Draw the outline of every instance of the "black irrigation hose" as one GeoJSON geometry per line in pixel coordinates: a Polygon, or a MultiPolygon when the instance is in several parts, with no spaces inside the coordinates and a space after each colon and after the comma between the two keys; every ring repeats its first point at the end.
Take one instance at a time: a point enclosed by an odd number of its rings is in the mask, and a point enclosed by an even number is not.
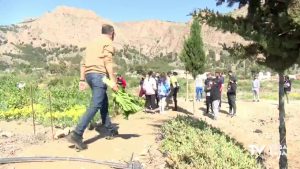
{"type": "Polygon", "coordinates": [[[102,161],[89,159],[73,157],[56,157],[44,156],[41,156],[37,157],[18,157],[4,158],[0,158],[0,164],[20,163],[35,162],[45,162],[64,161],[76,161],[80,162],[93,163],[97,164],[106,165],[116,169],[140,169],[142,168],[139,162],[132,162],[127,164],[123,163],[112,162],[108,161],[102,161]]]}

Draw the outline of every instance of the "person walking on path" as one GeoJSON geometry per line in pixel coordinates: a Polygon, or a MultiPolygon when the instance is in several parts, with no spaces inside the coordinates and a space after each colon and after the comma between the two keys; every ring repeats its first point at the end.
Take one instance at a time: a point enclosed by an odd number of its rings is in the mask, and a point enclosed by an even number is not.
{"type": "Polygon", "coordinates": [[[208,114],[209,112],[209,110],[210,108],[212,112],[212,108],[211,93],[211,87],[213,83],[213,80],[211,76],[211,73],[207,73],[206,75],[207,77],[204,83],[205,85],[204,92],[205,90],[206,100],[206,112],[204,113],[208,114]]]}
{"type": "Polygon", "coordinates": [[[146,100],[145,105],[145,111],[154,111],[155,108],[157,108],[155,101],[156,97],[155,92],[157,90],[157,86],[156,81],[153,77],[153,72],[151,71],[149,71],[147,76],[144,81],[143,86],[143,88],[145,91],[146,100]]]}
{"type": "Polygon", "coordinates": [[[229,107],[229,112],[228,112],[231,117],[235,116],[236,114],[236,95],[237,85],[235,81],[231,81],[231,79],[228,84],[227,91],[227,95],[229,107]]]}
{"type": "Polygon", "coordinates": [[[201,75],[198,75],[195,81],[196,91],[196,101],[199,101],[199,103],[202,98],[203,90],[203,85],[204,87],[203,83],[203,79],[201,75]]]}
{"type": "Polygon", "coordinates": [[[257,101],[258,103],[259,101],[260,86],[260,80],[259,82],[258,76],[255,76],[253,81],[252,82],[253,99],[253,102],[257,101]]]}
{"type": "Polygon", "coordinates": [[[213,83],[211,89],[211,94],[212,108],[213,112],[214,120],[217,120],[219,112],[220,106],[219,108],[220,100],[220,92],[219,83],[219,79],[215,78],[213,81],[213,83]]]}
{"type": "Polygon", "coordinates": [[[289,94],[291,91],[292,84],[290,80],[288,75],[285,76],[284,87],[284,93],[286,97],[287,101],[288,104],[289,102],[289,94]]]}
{"type": "MultiPolygon", "coordinates": [[[[80,90],[86,89],[88,85],[92,91],[92,95],[91,104],[85,113],[81,118],[75,129],[73,130],[67,138],[69,142],[73,143],[78,149],[86,149],[87,145],[83,143],[83,136],[84,132],[88,125],[94,117],[96,113],[100,110],[102,122],[102,126],[104,127],[106,132],[113,132],[110,120],[108,113],[108,99],[106,91],[108,87],[104,84],[103,80],[107,75],[112,81],[116,82],[116,79],[114,76],[113,67],[113,61],[112,57],[114,53],[114,49],[112,43],[114,39],[115,33],[113,26],[105,24],[102,27],[102,35],[91,42],[86,46],[86,53],[81,63],[80,78],[79,86],[80,90]]],[[[118,86],[115,82],[115,86],[111,89],[118,92],[118,86]]]]}
{"type": "Polygon", "coordinates": [[[161,114],[164,113],[166,104],[166,99],[170,92],[170,86],[168,82],[167,81],[165,72],[164,74],[163,72],[160,76],[160,80],[158,85],[158,89],[159,103],[159,109],[161,114]]]}

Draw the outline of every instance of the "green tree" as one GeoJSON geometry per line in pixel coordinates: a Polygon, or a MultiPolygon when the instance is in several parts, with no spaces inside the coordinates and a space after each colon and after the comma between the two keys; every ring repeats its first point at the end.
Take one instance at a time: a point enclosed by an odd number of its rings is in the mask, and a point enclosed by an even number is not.
{"type": "MultiPolygon", "coordinates": [[[[237,44],[232,47],[235,51],[242,52],[239,56],[255,58],[258,63],[268,66],[279,74],[279,115],[280,123],[279,127],[280,143],[281,148],[280,153],[279,165],[280,169],[286,169],[288,165],[287,160],[286,131],[285,120],[284,95],[283,89],[284,83],[284,72],[294,64],[300,61],[300,39],[299,8],[300,0],[267,0],[263,5],[260,0],[227,0],[229,6],[230,6],[237,2],[238,2],[241,7],[248,3],[248,13],[246,17],[240,17],[236,18],[226,15],[222,15],[209,10],[194,11],[193,15],[205,22],[209,25],[227,31],[233,32],[239,34],[247,40],[251,40],[253,42],[247,45],[237,44]],[[259,54],[264,56],[259,58],[259,54]]],[[[226,0],[217,0],[217,4],[222,4],[226,0]]]]}
{"type": "MultiPolygon", "coordinates": [[[[194,18],[191,27],[190,32],[190,36],[185,40],[183,48],[181,52],[180,57],[181,61],[184,63],[186,71],[187,71],[191,72],[194,79],[199,74],[204,72],[205,68],[205,53],[203,49],[204,44],[203,43],[201,35],[201,27],[197,18],[194,18]]],[[[189,88],[188,81],[186,78],[187,81],[186,86],[187,87],[186,94],[186,100],[188,100],[188,92],[189,88]]],[[[195,112],[195,95],[193,98],[193,112],[195,112]]]]}
{"type": "Polygon", "coordinates": [[[183,48],[181,52],[180,59],[184,62],[185,68],[188,71],[192,73],[193,78],[194,78],[199,74],[204,72],[205,58],[205,53],[203,49],[203,43],[201,35],[201,27],[198,19],[194,18],[190,31],[190,36],[185,40],[183,48]]]}

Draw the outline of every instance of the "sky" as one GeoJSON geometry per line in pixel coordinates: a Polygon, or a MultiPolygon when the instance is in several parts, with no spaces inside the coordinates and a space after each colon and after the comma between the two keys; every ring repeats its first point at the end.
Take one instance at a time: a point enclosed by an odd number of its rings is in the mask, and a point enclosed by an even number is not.
{"type": "Polygon", "coordinates": [[[220,6],[216,6],[215,0],[0,0],[0,25],[15,24],[30,18],[35,18],[40,16],[47,12],[53,11],[58,6],[68,6],[86,9],[94,11],[97,15],[115,22],[130,21],[137,21],[155,19],[178,22],[187,22],[191,17],[187,15],[195,9],[201,8],[202,9],[207,8],[224,13],[232,11],[235,7],[229,9],[226,5],[220,6]]]}

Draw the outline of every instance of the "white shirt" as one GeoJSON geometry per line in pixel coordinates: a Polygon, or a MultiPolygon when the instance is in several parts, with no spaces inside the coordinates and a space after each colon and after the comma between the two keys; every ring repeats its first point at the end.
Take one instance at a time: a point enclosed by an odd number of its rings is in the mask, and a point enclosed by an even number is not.
{"type": "Polygon", "coordinates": [[[260,86],[260,81],[257,79],[256,79],[252,81],[252,90],[259,90],[260,86]]]}
{"type": "Polygon", "coordinates": [[[203,79],[201,77],[197,77],[195,81],[195,86],[198,87],[203,87],[204,86],[203,79]]]}
{"type": "Polygon", "coordinates": [[[147,95],[151,95],[155,94],[155,90],[157,89],[156,80],[152,77],[149,78],[149,77],[145,79],[143,85],[143,89],[145,90],[145,94],[147,95]]]}

